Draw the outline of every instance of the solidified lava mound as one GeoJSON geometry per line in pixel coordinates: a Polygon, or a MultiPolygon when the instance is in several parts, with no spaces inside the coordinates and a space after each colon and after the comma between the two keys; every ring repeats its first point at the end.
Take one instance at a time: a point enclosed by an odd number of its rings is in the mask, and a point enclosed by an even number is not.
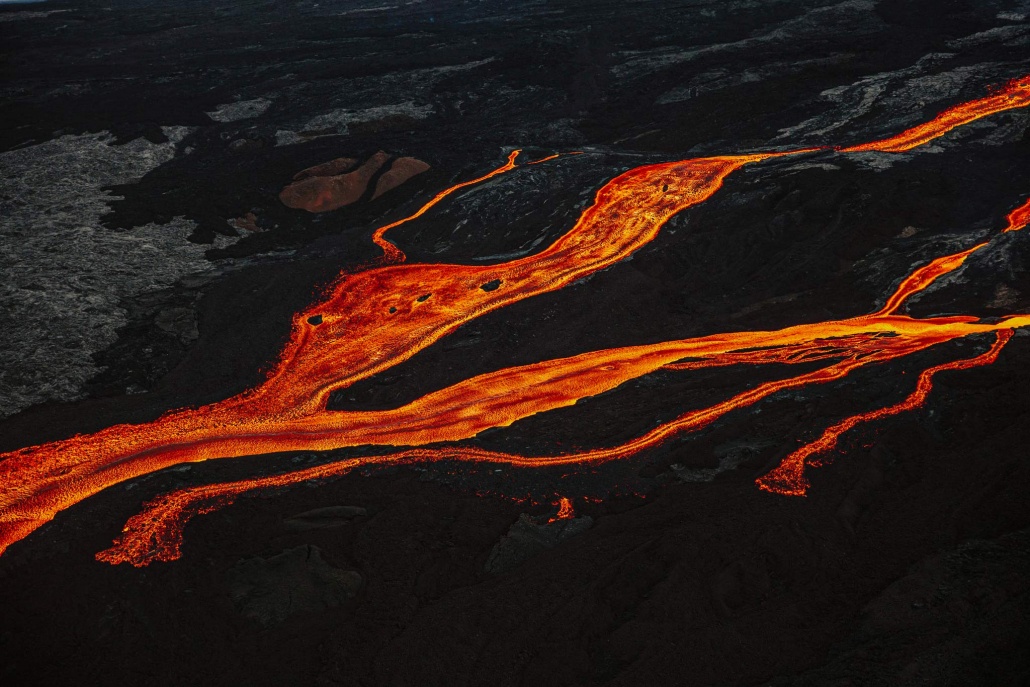
{"type": "MultiPolygon", "coordinates": [[[[279,195],[281,202],[289,208],[305,210],[312,213],[328,212],[357,202],[365,196],[370,183],[390,160],[390,155],[380,150],[354,170],[356,160],[349,158],[340,158],[302,170],[294,176],[294,181],[283,189],[279,195]]],[[[430,167],[426,162],[410,157],[402,157],[393,160],[377,180],[370,199],[374,199],[404,183],[416,175],[427,171],[430,167]]]]}
{"type": "Polygon", "coordinates": [[[389,155],[381,151],[373,155],[354,171],[341,174],[335,172],[335,161],[304,170],[297,175],[301,178],[286,186],[279,195],[280,201],[289,208],[302,209],[313,213],[328,212],[357,202],[364,194],[372,177],[389,160],[389,155]]]}
{"type": "Polygon", "coordinates": [[[383,194],[398,187],[413,177],[430,169],[429,163],[410,157],[403,157],[395,159],[391,166],[378,180],[372,198],[377,198],[383,194]]]}

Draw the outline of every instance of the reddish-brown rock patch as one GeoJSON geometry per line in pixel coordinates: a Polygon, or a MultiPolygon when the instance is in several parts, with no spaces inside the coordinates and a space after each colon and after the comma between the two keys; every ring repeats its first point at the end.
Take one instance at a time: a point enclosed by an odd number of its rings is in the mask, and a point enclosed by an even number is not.
{"type": "MultiPolygon", "coordinates": [[[[281,202],[288,207],[316,213],[331,211],[351,204],[359,200],[365,192],[372,177],[389,160],[389,155],[380,150],[354,171],[347,173],[328,176],[309,176],[287,185],[279,195],[281,202]]],[[[333,170],[340,161],[347,158],[342,158],[304,171],[311,172],[321,167],[329,171],[333,170]]]]}
{"type": "Polygon", "coordinates": [[[374,199],[406,182],[413,177],[430,169],[430,165],[423,161],[410,157],[402,157],[395,160],[388,171],[381,175],[377,182],[375,191],[372,197],[374,199]]]}
{"type": "Polygon", "coordinates": [[[244,215],[233,219],[229,221],[230,225],[237,229],[254,232],[262,230],[257,223],[257,216],[252,212],[248,212],[244,215]]]}

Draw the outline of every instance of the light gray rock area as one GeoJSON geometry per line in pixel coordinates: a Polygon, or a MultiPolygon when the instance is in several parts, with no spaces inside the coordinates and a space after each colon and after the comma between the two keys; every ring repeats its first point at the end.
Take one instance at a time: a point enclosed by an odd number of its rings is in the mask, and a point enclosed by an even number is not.
{"type": "MultiPolygon", "coordinates": [[[[1006,66],[989,62],[946,69],[947,63],[957,58],[957,53],[944,52],[926,55],[909,68],[871,75],[849,85],[828,89],[820,94],[822,99],[834,105],[830,110],[781,131],[773,142],[780,143],[789,141],[797,145],[821,145],[847,143],[838,139],[846,132],[850,140],[865,140],[871,137],[891,135],[926,119],[928,109],[940,102],[939,109],[944,109],[967,85],[1002,81],[1006,66]],[[855,127],[859,118],[870,123],[855,127]]],[[[937,152],[956,142],[972,139],[985,144],[1002,145],[1018,138],[1030,122],[1030,112],[1012,111],[974,123],[929,145],[920,147],[914,154],[937,152]]],[[[885,169],[903,157],[894,154],[869,154],[851,158],[873,169],[885,169]]]]}
{"type": "Polygon", "coordinates": [[[355,596],[362,583],[362,576],[355,571],[339,569],[324,562],[319,547],[305,545],[290,549],[269,558],[256,557],[240,561],[226,573],[230,597],[239,613],[266,626],[279,624],[291,616],[301,613],[315,613],[340,606],[355,596]]]}
{"type": "MultiPolygon", "coordinates": [[[[824,35],[835,27],[847,26],[852,35],[873,34],[882,27],[882,22],[875,14],[876,3],[871,0],[848,0],[840,3],[810,10],[795,18],[786,21],[760,34],[736,41],[710,45],[684,50],[680,48],[665,47],[641,52],[624,51],[621,55],[623,61],[611,68],[612,73],[617,79],[640,77],[671,66],[691,62],[704,56],[737,52],[755,48],[767,44],[778,44],[805,39],[812,36],[824,35]]],[[[727,3],[720,11],[731,12],[734,5],[746,5],[750,3],[727,3]]]]}
{"type": "Polygon", "coordinates": [[[69,11],[67,10],[49,10],[47,11],[23,11],[0,14],[0,23],[4,22],[19,21],[31,19],[44,18],[54,14],[69,11]]]}
{"type": "Polygon", "coordinates": [[[417,104],[413,101],[406,101],[400,103],[356,110],[344,109],[335,110],[315,117],[308,121],[304,130],[313,131],[335,130],[338,134],[346,134],[348,130],[348,125],[360,122],[371,122],[389,117],[405,117],[416,120],[424,119],[433,112],[432,107],[426,104],[417,104]]]}
{"type": "Polygon", "coordinates": [[[320,136],[333,135],[346,135],[350,131],[349,127],[356,124],[399,123],[422,120],[433,114],[433,107],[427,104],[417,104],[413,101],[405,101],[399,103],[355,110],[351,109],[337,109],[319,115],[310,119],[301,128],[300,132],[289,130],[280,130],[276,132],[276,145],[290,145],[307,141],[320,136]]]}
{"type": "MultiPolygon", "coordinates": [[[[211,268],[203,253],[212,246],[195,245],[187,240],[195,225],[179,217],[165,225],[150,224],[125,231],[104,228],[100,221],[113,197],[104,186],[131,183],[174,156],[173,143],[155,144],[140,138],[124,145],[114,145],[111,137],[104,133],[64,137],[0,154],[0,397],[0,418],[42,401],[79,399],[82,385],[99,371],[91,355],[115,342],[117,329],[127,321],[120,300],[171,284],[182,276],[211,268]]],[[[220,239],[215,245],[224,245],[233,239],[220,239]]]]}
{"type": "Polygon", "coordinates": [[[486,572],[497,574],[509,571],[517,567],[530,558],[542,552],[553,548],[561,542],[584,532],[592,527],[594,519],[589,516],[557,520],[549,523],[523,513],[511,527],[506,535],[500,539],[491,551],[484,568],[486,572]]]}
{"type": "Polygon", "coordinates": [[[720,68],[706,71],[692,78],[684,85],[671,89],[660,95],[656,101],[656,105],[666,105],[686,101],[707,92],[720,90],[746,83],[758,83],[772,77],[796,73],[811,67],[832,66],[846,63],[849,56],[841,54],[818,59],[784,61],[761,64],[757,64],[746,70],[735,70],[720,68]]]}
{"type": "Polygon", "coordinates": [[[177,145],[185,139],[188,135],[196,130],[197,127],[177,126],[162,126],[161,128],[162,132],[171,144],[177,145]]]}
{"type": "Polygon", "coordinates": [[[948,47],[952,49],[960,49],[1000,42],[1004,46],[1013,47],[1026,44],[1028,36],[1030,36],[1030,25],[1024,24],[997,27],[948,42],[948,47]]]}
{"type": "Polygon", "coordinates": [[[259,98],[251,100],[241,101],[221,105],[217,107],[215,111],[206,113],[212,120],[222,123],[229,123],[257,117],[264,113],[272,104],[271,100],[263,98],[259,98]]]}
{"type": "MultiPolygon", "coordinates": [[[[294,145],[322,135],[346,135],[355,124],[373,125],[423,120],[437,112],[432,103],[432,90],[440,80],[454,73],[470,71],[493,62],[493,57],[465,63],[390,73],[379,76],[348,79],[339,81],[338,95],[332,99],[331,107],[312,117],[288,122],[276,132],[276,145],[294,145]],[[405,93],[409,98],[402,101],[396,100],[396,93],[405,93]]],[[[285,99],[304,98],[312,89],[311,83],[299,83],[284,90],[282,94],[285,99]]]]}
{"type": "Polygon", "coordinates": [[[996,16],[998,20],[1013,22],[1024,22],[1030,20],[1030,2],[1023,0],[1015,5],[1011,10],[999,12],[996,16]]]}

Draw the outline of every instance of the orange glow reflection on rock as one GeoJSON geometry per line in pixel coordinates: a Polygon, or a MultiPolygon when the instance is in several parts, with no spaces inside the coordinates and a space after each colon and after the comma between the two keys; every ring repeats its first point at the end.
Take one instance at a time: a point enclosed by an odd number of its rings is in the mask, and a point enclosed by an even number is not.
{"type": "MultiPolygon", "coordinates": [[[[181,463],[285,451],[319,451],[358,445],[414,447],[465,440],[488,428],[503,427],[528,416],[571,405],[667,366],[749,364],[840,359],[826,367],[784,380],[764,383],[708,408],[692,411],[620,446],[560,456],[527,457],[460,447],[445,449],[412,448],[393,454],[358,458],[293,473],[186,490],[161,497],[127,525],[119,544],[100,557],[113,563],[177,557],[182,523],[193,515],[211,510],[250,490],[339,475],[357,466],[450,459],[528,467],[599,462],[628,456],[783,390],[835,380],[862,366],[889,360],[958,338],[1030,325],[1030,315],[1016,315],[986,324],[970,316],[915,319],[885,311],[851,319],[799,325],[772,331],[739,332],[601,351],[505,369],[471,378],[392,410],[351,412],[324,410],[329,393],[397,365],[474,318],[526,298],[553,291],[621,261],[654,239],[670,217],[711,197],[735,169],[794,152],[707,157],[634,167],[605,184],[569,231],[540,253],[497,265],[393,264],[342,276],[326,296],[294,317],[291,337],[264,383],[238,396],[208,406],[171,412],[151,423],[118,427],[0,455],[0,552],[66,508],[114,484],[181,463]],[[499,281],[495,290],[481,287],[499,281]]],[[[911,136],[925,143],[927,126],[941,136],[966,118],[944,114],[911,136]]],[[[450,192],[512,169],[517,150],[505,165],[477,179],[446,189],[405,222],[422,214],[450,192]]],[[[892,306],[957,266],[951,261],[920,279],[892,306]]],[[[986,113],[989,98],[952,109],[986,113]]],[[[1026,105],[996,94],[995,111],[1026,105]]],[[[377,229],[376,241],[395,261],[382,234],[396,223],[377,229]]]]}

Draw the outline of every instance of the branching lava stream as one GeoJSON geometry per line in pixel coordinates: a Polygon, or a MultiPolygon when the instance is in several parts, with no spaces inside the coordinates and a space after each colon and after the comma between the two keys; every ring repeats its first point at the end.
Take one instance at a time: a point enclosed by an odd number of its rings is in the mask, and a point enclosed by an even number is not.
{"type": "MultiPolygon", "coordinates": [[[[389,454],[354,458],[291,473],[184,490],[159,497],[128,522],[116,545],[97,558],[136,565],[179,557],[183,526],[190,517],[226,504],[247,491],[340,475],[358,466],[447,459],[526,466],[587,464],[622,458],[658,444],[676,434],[697,429],[782,390],[833,381],[867,365],[885,362],[963,337],[994,332],[997,341],[987,354],[924,371],[916,393],[902,405],[857,416],[831,428],[809,453],[793,455],[776,471],[758,481],[761,488],[786,494],[805,493],[804,466],[812,454],[832,447],[838,435],[855,424],[920,405],[937,371],[991,363],[1016,327],[1030,326],[1030,314],[1015,314],[987,324],[972,316],[915,319],[898,313],[905,300],[956,268],[987,243],[936,260],[906,278],[879,312],[850,319],[797,325],[773,331],[738,332],[598,351],[494,371],[428,394],[400,408],[381,411],[326,411],[329,393],[395,366],[478,316],[532,296],[553,291],[621,261],[653,240],[670,217],[711,197],[734,170],[769,159],[811,151],[807,150],[720,156],[661,163],[631,169],[606,183],[569,231],[538,254],[495,265],[402,264],[405,256],[382,235],[396,225],[416,218],[456,191],[506,172],[517,173],[515,150],[506,164],[482,176],[442,191],[412,216],[376,230],[373,240],[385,250],[381,266],[341,276],[325,298],[294,316],[291,336],[266,380],[250,391],[208,406],[171,412],[151,423],[121,426],[0,455],[0,553],[70,506],[114,484],[181,463],[285,451],[323,450],[362,445],[416,447],[389,454]],[[467,439],[486,429],[505,426],[531,415],[567,406],[663,368],[684,370],[742,364],[795,363],[830,360],[825,367],[783,380],[764,383],[707,408],[691,411],[623,445],[564,455],[532,457],[486,451],[465,446],[416,448],[467,439]]],[[[1030,104],[1030,77],[1023,77],[982,99],[952,107],[931,121],[882,141],[840,149],[840,153],[909,150],[979,117],[1030,104]]],[[[1030,201],[1009,215],[1008,231],[1024,228],[1030,216],[1030,201]]]]}

